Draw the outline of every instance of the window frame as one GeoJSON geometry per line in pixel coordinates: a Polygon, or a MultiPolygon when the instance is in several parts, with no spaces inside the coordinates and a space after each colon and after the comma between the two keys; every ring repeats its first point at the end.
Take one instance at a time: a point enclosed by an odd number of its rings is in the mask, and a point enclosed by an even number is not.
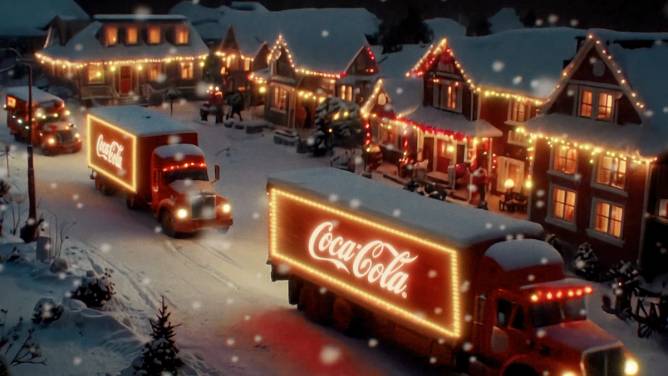
{"type": "Polygon", "coordinates": [[[576,111],[576,116],[581,118],[604,122],[615,122],[616,120],[618,107],[616,101],[619,92],[611,89],[588,86],[581,86],[578,91],[576,111]],[[600,112],[600,100],[602,95],[609,95],[611,99],[610,114],[608,117],[603,118],[599,117],[600,112]],[[591,94],[591,104],[586,104],[591,107],[589,116],[582,113],[583,105],[583,93],[590,92],[591,94]]]}
{"type": "Polygon", "coordinates": [[[576,225],[577,219],[577,206],[578,202],[577,191],[560,185],[552,185],[550,192],[548,212],[548,217],[556,221],[567,224],[572,225],[576,225]],[[556,216],[556,210],[557,200],[556,202],[557,195],[557,191],[564,191],[563,212],[561,216],[556,216]],[[572,206],[568,204],[568,193],[574,193],[574,201],[572,205],[573,210],[572,219],[566,219],[566,208],[572,206]]]}
{"type": "Polygon", "coordinates": [[[146,77],[149,82],[158,82],[159,75],[163,73],[163,68],[161,63],[149,63],[147,68],[146,71],[147,76],[146,77]],[[154,77],[153,78],[154,72],[156,72],[154,77]]]}
{"type": "Polygon", "coordinates": [[[119,29],[117,25],[105,25],[104,28],[104,40],[105,46],[109,47],[114,46],[119,43],[119,29]],[[113,41],[110,41],[110,37],[113,33],[113,41]]]}
{"type": "Polygon", "coordinates": [[[531,115],[532,107],[530,101],[522,101],[515,99],[511,99],[509,103],[508,116],[507,121],[518,124],[524,123],[530,119],[531,115]],[[517,116],[519,113],[519,104],[524,108],[524,115],[522,120],[518,120],[517,116]]]}
{"type": "Polygon", "coordinates": [[[128,45],[137,45],[139,42],[139,27],[135,25],[130,25],[125,28],[125,44],[128,45]],[[132,41],[130,37],[132,35],[134,35],[134,40],[132,41]],[[131,34],[131,30],[133,31],[131,34]]]}
{"type": "Polygon", "coordinates": [[[621,191],[626,191],[630,165],[627,159],[623,159],[617,156],[613,156],[604,154],[601,154],[596,160],[594,171],[592,178],[592,182],[594,186],[608,188],[621,191]],[[617,170],[608,169],[608,183],[599,181],[599,177],[602,169],[602,161],[606,158],[611,158],[613,166],[615,161],[618,161],[617,166],[617,170]],[[612,184],[616,176],[620,174],[618,168],[624,163],[623,182],[620,186],[612,184]]]}
{"type": "Polygon", "coordinates": [[[176,25],[174,29],[174,45],[185,45],[189,44],[190,36],[190,32],[188,27],[184,25],[176,25]],[[185,35],[185,39],[184,41],[180,41],[178,37],[185,35]]]}
{"type": "Polygon", "coordinates": [[[287,113],[288,108],[289,92],[286,88],[280,85],[274,85],[271,91],[270,107],[272,111],[282,113],[287,113]],[[280,103],[276,101],[279,95],[284,99],[281,99],[280,103]],[[281,107],[281,102],[283,104],[281,107]]]}
{"type": "Polygon", "coordinates": [[[104,66],[95,64],[89,64],[86,68],[86,83],[89,85],[101,85],[106,83],[106,74],[104,66]],[[91,80],[91,68],[97,68],[96,72],[101,74],[98,77],[97,73],[91,80]]]}
{"type": "Polygon", "coordinates": [[[550,163],[550,169],[563,175],[573,177],[578,173],[578,168],[579,156],[578,149],[574,147],[563,144],[559,144],[552,148],[552,157],[550,163]],[[565,162],[566,166],[568,166],[568,161],[570,160],[568,157],[568,151],[574,151],[575,155],[573,162],[574,164],[574,168],[573,172],[567,172],[566,169],[560,169],[557,165],[558,161],[562,159],[560,153],[563,148],[568,148],[567,155],[563,158],[565,162]]]}
{"type": "Polygon", "coordinates": [[[156,25],[148,25],[146,29],[146,43],[149,45],[157,45],[162,43],[162,30],[160,26],[156,25]],[[157,42],[152,41],[152,31],[157,31],[157,38],[158,36],[157,42]]]}
{"type": "Polygon", "coordinates": [[[438,79],[433,83],[432,96],[432,107],[447,111],[461,113],[462,111],[462,96],[463,91],[461,82],[456,80],[438,79]],[[443,94],[445,94],[445,99],[443,98],[443,94]],[[454,96],[455,97],[450,93],[454,92],[454,96]],[[454,101],[454,107],[452,105],[454,101]]]}
{"type": "Polygon", "coordinates": [[[195,71],[194,62],[190,61],[186,62],[181,62],[179,68],[179,76],[180,80],[191,80],[195,79],[195,71]]]}
{"type": "Polygon", "coordinates": [[[594,233],[600,236],[620,241],[624,239],[625,209],[625,205],[615,202],[596,197],[592,199],[591,213],[589,229],[594,233]],[[598,227],[599,212],[598,211],[599,205],[604,205],[608,205],[607,217],[605,216],[607,223],[605,232],[596,227],[598,227]],[[621,219],[617,220],[613,219],[612,213],[614,208],[621,209],[621,219]],[[615,222],[619,223],[619,235],[615,235],[612,230],[615,222]]]}
{"type": "Polygon", "coordinates": [[[339,98],[345,101],[352,102],[353,100],[353,86],[351,85],[346,84],[342,84],[340,85],[339,86],[339,98]]]}

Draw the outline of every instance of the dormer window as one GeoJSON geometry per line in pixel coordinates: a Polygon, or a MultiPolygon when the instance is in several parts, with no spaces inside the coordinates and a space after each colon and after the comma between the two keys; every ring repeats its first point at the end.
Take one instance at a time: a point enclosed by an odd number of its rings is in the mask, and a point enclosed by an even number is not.
{"type": "Polygon", "coordinates": [[[525,101],[515,100],[515,99],[511,101],[511,110],[509,114],[509,120],[515,122],[521,123],[527,121],[529,117],[530,107],[529,103],[525,101]]]}
{"type": "Polygon", "coordinates": [[[138,42],[138,33],[139,35],[138,28],[135,26],[128,26],[126,30],[125,37],[125,41],[127,45],[136,45],[138,42]]]}
{"type": "Polygon", "coordinates": [[[147,29],[147,40],[148,44],[160,44],[161,42],[161,31],[159,26],[149,26],[147,29]]]}
{"type": "Polygon", "coordinates": [[[107,25],[104,29],[104,40],[106,45],[108,46],[112,46],[118,43],[118,28],[115,26],[111,25],[107,25]]]}
{"type": "Polygon", "coordinates": [[[578,114],[580,117],[596,119],[596,120],[609,121],[613,120],[614,114],[614,93],[612,92],[603,90],[586,88],[580,90],[578,114]]]}
{"type": "Polygon", "coordinates": [[[446,110],[460,112],[461,110],[461,86],[458,82],[435,80],[433,88],[433,105],[434,107],[446,110]]]}
{"type": "Polygon", "coordinates": [[[189,35],[189,31],[187,27],[183,25],[180,25],[175,28],[175,36],[174,40],[176,45],[183,45],[188,44],[189,35]]]}

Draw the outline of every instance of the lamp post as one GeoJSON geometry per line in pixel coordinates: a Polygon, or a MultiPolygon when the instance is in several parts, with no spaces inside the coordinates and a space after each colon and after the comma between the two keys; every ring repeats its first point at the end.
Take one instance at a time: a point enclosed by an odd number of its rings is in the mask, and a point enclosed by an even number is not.
{"type": "Polygon", "coordinates": [[[28,188],[29,208],[28,223],[29,225],[37,223],[36,206],[35,179],[33,157],[33,108],[32,97],[33,75],[32,66],[24,60],[20,52],[13,48],[3,48],[6,50],[10,51],[16,55],[17,65],[20,64],[28,68],[28,130],[27,135],[28,143],[27,147],[28,157],[28,188]]]}

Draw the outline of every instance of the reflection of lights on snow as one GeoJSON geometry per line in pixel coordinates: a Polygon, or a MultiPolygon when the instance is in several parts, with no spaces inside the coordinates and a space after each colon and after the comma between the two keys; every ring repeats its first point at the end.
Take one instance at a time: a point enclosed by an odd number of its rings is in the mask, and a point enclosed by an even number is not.
{"type": "Polygon", "coordinates": [[[368,345],[370,348],[374,348],[378,346],[378,340],[374,338],[370,338],[368,341],[368,345]]]}
{"type": "Polygon", "coordinates": [[[340,349],[334,346],[330,345],[326,345],[321,349],[320,356],[320,360],[323,364],[328,365],[334,364],[340,360],[341,354],[340,349]]]}

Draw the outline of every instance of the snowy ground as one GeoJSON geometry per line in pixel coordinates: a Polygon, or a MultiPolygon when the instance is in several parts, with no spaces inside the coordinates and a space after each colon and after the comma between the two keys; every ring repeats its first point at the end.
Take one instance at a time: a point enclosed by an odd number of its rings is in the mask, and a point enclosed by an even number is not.
{"type": "MultiPolygon", "coordinates": [[[[295,374],[339,375],[366,374],[406,375],[411,374],[443,374],[443,370],[434,370],[421,361],[365,338],[348,338],[328,328],[312,324],[287,303],[287,283],[271,283],[267,263],[265,178],[272,171],[327,165],[328,158],[317,159],[295,153],[293,148],[273,144],[270,132],[249,134],[239,129],[198,122],[197,104],[185,103],[176,106],[174,117],[191,124],[198,132],[210,166],[220,164],[222,179],[216,184],[219,192],[229,197],[233,205],[235,224],[227,234],[208,232],[196,238],[173,240],[157,232],[157,224],[150,214],[128,211],[122,197],[105,197],[94,190],[85,161],[85,150],[78,154],[53,157],[36,156],[37,193],[41,212],[58,213],[59,220],[74,220],[78,223],[71,229],[68,256],[79,274],[88,269],[112,268],[118,293],[103,315],[107,326],[78,336],[65,324],[52,330],[42,341],[51,364],[58,367],[28,366],[15,370],[18,376],[38,372],[47,375],[82,375],[116,373],[130,364],[148,334],[147,319],[154,315],[160,295],[164,295],[179,326],[177,341],[194,374],[290,375],[295,374]]],[[[77,275],[65,280],[32,278],[27,281],[21,275],[35,269],[31,266],[11,266],[0,272],[0,307],[11,308],[11,315],[28,315],[40,296],[61,297],[77,275]]],[[[590,312],[594,320],[622,339],[641,360],[647,375],[663,375],[663,368],[651,365],[668,363],[665,341],[655,338],[647,340],[635,338],[635,327],[600,311],[600,296],[593,296],[590,312]]],[[[20,145],[11,158],[11,174],[20,178],[25,174],[25,149],[20,145]]],[[[10,142],[3,116],[0,125],[0,141],[10,142]]],[[[78,123],[82,124],[80,111],[75,111],[78,123]]]]}
{"type": "MultiPolygon", "coordinates": [[[[164,295],[174,312],[173,319],[183,325],[177,329],[179,345],[195,364],[192,371],[200,374],[225,373],[251,375],[308,373],[313,374],[388,374],[393,375],[437,372],[418,360],[411,359],[383,346],[369,346],[368,339],[347,338],[330,329],[311,324],[287,303],[287,283],[271,282],[267,265],[266,212],[265,185],[268,172],[329,164],[328,158],[317,159],[298,154],[291,148],[274,144],[270,134],[248,134],[239,129],[200,123],[197,119],[197,104],[184,104],[176,107],[174,116],[191,124],[200,134],[200,146],[205,150],[210,166],[220,164],[223,178],[217,185],[218,191],[230,198],[234,208],[234,225],[227,234],[208,232],[196,238],[174,240],[156,232],[157,224],[149,213],[138,213],[127,210],[121,197],[105,197],[95,191],[86,166],[85,153],[48,157],[37,154],[35,159],[39,212],[57,212],[60,220],[74,220],[78,223],[70,231],[71,245],[81,249],[81,269],[112,267],[118,293],[112,304],[112,315],[140,337],[148,335],[147,318],[153,317],[160,295],[164,295]]],[[[114,354],[118,359],[110,369],[96,369],[95,357],[87,352],[76,355],[70,351],[58,371],[44,374],[90,374],[94,370],[98,372],[118,372],[123,361],[129,362],[136,355],[132,350],[114,354]],[[74,356],[82,359],[76,366],[71,361],[74,356]]],[[[24,148],[20,146],[10,161],[13,175],[24,174],[24,148]]],[[[0,125],[0,140],[10,142],[3,116],[0,125]]],[[[21,311],[31,310],[37,295],[29,297],[21,311]]],[[[6,285],[0,285],[0,307],[6,285]]],[[[75,111],[80,124],[81,114],[75,111]]]]}

